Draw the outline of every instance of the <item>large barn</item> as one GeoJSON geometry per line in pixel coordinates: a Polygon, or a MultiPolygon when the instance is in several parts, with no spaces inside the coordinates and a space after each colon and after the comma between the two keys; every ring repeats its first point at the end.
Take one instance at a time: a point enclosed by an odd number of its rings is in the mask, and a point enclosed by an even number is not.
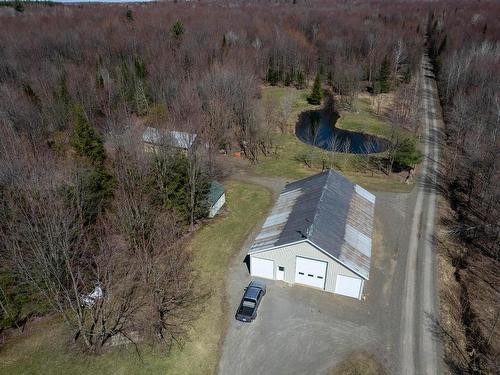
{"type": "Polygon", "coordinates": [[[248,252],[250,259],[250,270],[252,276],[302,284],[342,295],[361,299],[364,284],[369,278],[370,263],[372,247],[375,196],[358,185],[351,182],[340,174],[333,171],[327,171],[322,173],[288,184],[281,193],[272,211],[248,252]]]}

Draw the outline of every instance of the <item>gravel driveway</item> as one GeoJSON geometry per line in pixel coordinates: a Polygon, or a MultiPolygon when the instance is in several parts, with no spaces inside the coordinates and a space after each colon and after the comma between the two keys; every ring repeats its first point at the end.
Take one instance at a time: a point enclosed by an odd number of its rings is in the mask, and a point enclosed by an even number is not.
{"type": "Polygon", "coordinates": [[[375,243],[372,259],[370,280],[365,286],[365,298],[360,301],[297,285],[289,285],[283,282],[266,280],[267,292],[259,308],[257,319],[251,323],[243,323],[235,320],[234,316],[245,287],[251,280],[245,260],[246,250],[253,240],[255,233],[250,237],[238,256],[234,259],[228,273],[227,288],[227,327],[219,364],[219,373],[231,375],[248,374],[283,374],[326,373],[347,354],[355,350],[365,350],[376,355],[389,370],[393,368],[394,343],[399,331],[398,306],[395,302],[401,299],[401,258],[406,257],[398,250],[404,242],[408,231],[393,228],[405,228],[411,205],[411,195],[382,193],[377,195],[375,243]]]}

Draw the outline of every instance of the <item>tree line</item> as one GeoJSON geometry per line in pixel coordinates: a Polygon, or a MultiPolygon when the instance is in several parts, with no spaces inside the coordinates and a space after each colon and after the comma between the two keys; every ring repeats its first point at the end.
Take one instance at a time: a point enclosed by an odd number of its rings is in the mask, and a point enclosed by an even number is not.
{"type": "Polygon", "coordinates": [[[500,11],[498,4],[486,3],[477,8],[466,2],[458,4],[443,2],[430,11],[426,28],[428,52],[438,79],[438,87],[445,124],[443,139],[444,153],[443,172],[440,177],[442,184],[438,188],[448,199],[453,210],[453,216],[447,224],[448,231],[458,242],[459,249],[450,254],[456,270],[455,277],[460,286],[459,306],[466,339],[466,353],[461,353],[452,362],[456,368],[464,373],[487,373],[494,370],[496,358],[500,349],[499,342],[494,336],[498,318],[498,276],[500,248],[500,191],[498,183],[500,175],[499,163],[500,141],[498,134],[500,127],[500,99],[498,91],[500,84],[500,73],[499,69],[500,53],[499,44],[500,28],[494,18],[500,11]]]}

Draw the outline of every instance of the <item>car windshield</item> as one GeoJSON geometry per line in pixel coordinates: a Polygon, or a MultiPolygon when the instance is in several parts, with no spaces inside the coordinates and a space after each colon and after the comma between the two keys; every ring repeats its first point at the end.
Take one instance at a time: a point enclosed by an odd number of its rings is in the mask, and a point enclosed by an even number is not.
{"type": "Polygon", "coordinates": [[[244,299],[242,305],[243,307],[250,308],[254,308],[255,306],[255,301],[250,300],[246,299],[244,299]]]}

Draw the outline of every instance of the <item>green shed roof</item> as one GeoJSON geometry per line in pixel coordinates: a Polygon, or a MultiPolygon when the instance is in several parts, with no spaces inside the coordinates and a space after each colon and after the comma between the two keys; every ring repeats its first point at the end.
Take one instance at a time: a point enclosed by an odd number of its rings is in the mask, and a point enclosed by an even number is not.
{"type": "Polygon", "coordinates": [[[210,186],[208,197],[208,201],[210,204],[210,206],[213,206],[219,199],[224,193],[224,186],[220,183],[216,181],[211,181],[210,186]]]}

